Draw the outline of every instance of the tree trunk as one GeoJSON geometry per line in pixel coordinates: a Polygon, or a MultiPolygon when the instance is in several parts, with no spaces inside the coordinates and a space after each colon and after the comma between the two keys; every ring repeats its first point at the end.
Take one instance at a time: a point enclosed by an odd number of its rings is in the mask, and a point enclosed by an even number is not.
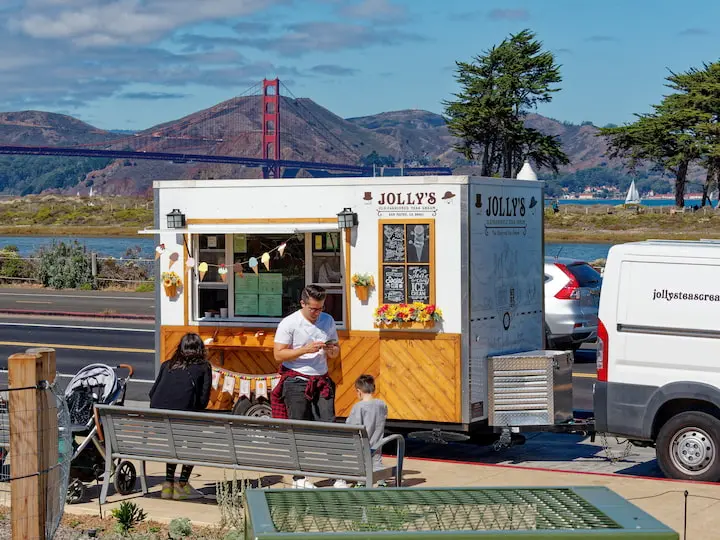
{"type": "Polygon", "coordinates": [[[486,177],[490,176],[490,150],[491,142],[487,141],[483,149],[483,155],[481,171],[481,175],[486,177]]]}
{"type": "Polygon", "coordinates": [[[708,163],[706,177],[703,187],[702,200],[701,205],[703,208],[706,204],[711,202],[710,200],[709,193],[710,189],[714,187],[715,177],[716,175],[715,170],[716,168],[714,163],[711,159],[708,163]]]}
{"type": "Polygon", "coordinates": [[[513,161],[512,157],[512,151],[509,143],[505,141],[503,152],[503,178],[513,178],[512,171],[512,165],[513,161]]]}
{"type": "Polygon", "coordinates": [[[709,188],[708,180],[710,180],[706,178],[706,182],[703,184],[702,189],[702,194],[701,207],[705,207],[709,199],[708,194],[708,186],[709,188]]]}
{"type": "Polygon", "coordinates": [[[688,161],[683,161],[678,167],[676,172],[675,191],[675,202],[677,207],[683,208],[685,203],[684,199],[686,186],[689,163],[688,161]]]}

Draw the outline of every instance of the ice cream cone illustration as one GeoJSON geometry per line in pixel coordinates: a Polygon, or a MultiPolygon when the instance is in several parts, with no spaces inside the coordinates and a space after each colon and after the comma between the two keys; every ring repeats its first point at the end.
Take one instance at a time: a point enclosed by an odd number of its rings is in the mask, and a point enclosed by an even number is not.
{"type": "Polygon", "coordinates": [[[205,275],[208,270],[208,264],[205,262],[201,262],[198,267],[198,271],[200,278],[201,282],[203,280],[205,275]]]}
{"type": "Polygon", "coordinates": [[[188,269],[191,269],[195,267],[195,259],[191,257],[187,259],[185,265],[188,269]]]}
{"type": "Polygon", "coordinates": [[[413,229],[411,233],[412,237],[411,243],[415,248],[417,259],[419,262],[422,258],[422,253],[425,245],[425,241],[424,226],[417,224],[413,229]]]}
{"type": "Polygon", "coordinates": [[[218,273],[220,277],[223,282],[226,282],[226,278],[228,271],[224,264],[221,264],[218,269],[218,273]]]}
{"type": "Polygon", "coordinates": [[[233,266],[234,273],[236,274],[240,277],[244,277],[243,263],[236,262],[233,266]]]}
{"type": "Polygon", "coordinates": [[[259,273],[258,265],[258,261],[255,257],[251,257],[249,261],[249,265],[256,275],[259,273]]]}
{"type": "Polygon", "coordinates": [[[174,252],[170,254],[169,259],[170,260],[169,269],[172,269],[173,265],[177,262],[179,258],[179,254],[176,252],[174,252]]]}
{"type": "Polygon", "coordinates": [[[286,249],[286,243],[282,243],[278,248],[278,252],[281,258],[282,257],[283,257],[285,249],[286,249]]]}
{"type": "Polygon", "coordinates": [[[156,247],[155,250],[155,260],[159,259],[164,252],[165,250],[165,245],[166,244],[162,243],[156,247]]]}
{"type": "Polygon", "coordinates": [[[270,269],[270,256],[268,252],[265,252],[261,257],[261,261],[265,267],[268,272],[270,269]]]}

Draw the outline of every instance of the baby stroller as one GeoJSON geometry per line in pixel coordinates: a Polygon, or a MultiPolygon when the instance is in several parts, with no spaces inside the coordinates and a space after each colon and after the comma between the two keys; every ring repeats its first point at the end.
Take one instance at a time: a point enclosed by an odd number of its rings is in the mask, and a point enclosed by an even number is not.
{"type": "MultiPolygon", "coordinates": [[[[80,370],[69,383],[65,391],[65,396],[70,416],[73,454],[71,458],[69,480],[66,501],[69,504],[80,502],[85,494],[86,484],[101,479],[105,469],[105,449],[94,408],[95,404],[123,405],[128,382],[133,374],[133,368],[126,364],[121,364],[114,369],[104,364],[91,364],[80,370]],[[116,369],[126,369],[128,373],[124,379],[117,376],[116,369]]],[[[112,471],[115,489],[121,494],[126,495],[134,491],[137,475],[135,467],[131,462],[117,459],[113,464],[112,471]]]]}

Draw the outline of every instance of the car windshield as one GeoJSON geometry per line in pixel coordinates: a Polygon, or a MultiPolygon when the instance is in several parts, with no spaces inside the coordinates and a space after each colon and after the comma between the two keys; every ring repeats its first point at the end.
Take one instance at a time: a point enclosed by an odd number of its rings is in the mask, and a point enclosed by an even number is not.
{"type": "Polygon", "coordinates": [[[580,287],[595,287],[601,284],[601,275],[589,265],[585,263],[576,263],[567,266],[568,271],[573,274],[580,287]]]}

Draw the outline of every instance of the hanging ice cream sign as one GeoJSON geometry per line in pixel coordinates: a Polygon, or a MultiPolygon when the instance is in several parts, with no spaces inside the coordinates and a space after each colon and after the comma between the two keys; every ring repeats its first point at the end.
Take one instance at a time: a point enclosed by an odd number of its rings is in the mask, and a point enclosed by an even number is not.
{"type": "Polygon", "coordinates": [[[441,195],[434,192],[383,192],[377,193],[365,192],[363,199],[366,205],[375,205],[378,216],[390,218],[395,217],[417,217],[436,216],[439,202],[450,204],[454,203],[455,194],[449,191],[441,195]]]}

